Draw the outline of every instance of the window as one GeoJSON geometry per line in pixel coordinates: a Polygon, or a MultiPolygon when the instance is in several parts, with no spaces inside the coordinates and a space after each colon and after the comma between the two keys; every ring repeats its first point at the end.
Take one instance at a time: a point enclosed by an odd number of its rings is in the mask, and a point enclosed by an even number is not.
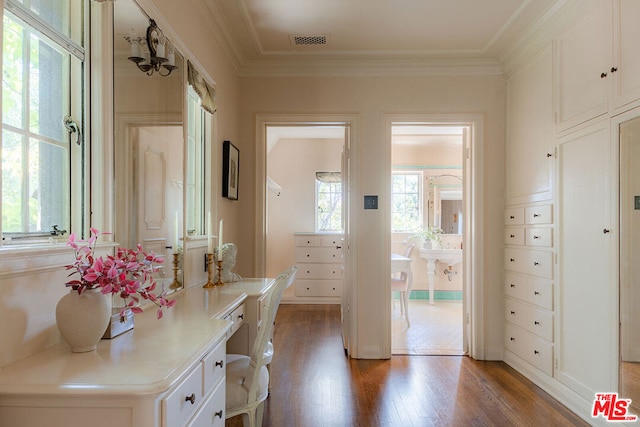
{"type": "Polygon", "coordinates": [[[187,231],[189,235],[200,234],[205,235],[204,217],[205,195],[205,155],[206,113],[204,109],[200,107],[200,99],[191,86],[188,86],[188,92],[187,107],[188,111],[187,132],[187,182],[186,189],[187,195],[186,224],[187,231]]]}
{"type": "Polygon", "coordinates": [[[342,232],[342,189],[341,174],[338,172],[316,172],[316,198],[317,204],[316,227],[319,232],[342,232]]]}
{"type": "Polygon", "coordinates": [[[84,183],[82,166],[84,153],[83,129],[84,105],[84,64],[83,33],[84,29],[83,4],[82,0],[5,0],[3,23],[2,137],[0,145],[2,156],[1,170],[2,174],[1,203],[3,240],[49,234],[55,226],[58,230],[83,229],[84,183]]]}
{"type": "Polygon", "coordinates": [[[413,231],[422,226],[422,174],[418,172],[410,173],[393,173],[392,178],[392,232],[408,232],[413,231]]]}

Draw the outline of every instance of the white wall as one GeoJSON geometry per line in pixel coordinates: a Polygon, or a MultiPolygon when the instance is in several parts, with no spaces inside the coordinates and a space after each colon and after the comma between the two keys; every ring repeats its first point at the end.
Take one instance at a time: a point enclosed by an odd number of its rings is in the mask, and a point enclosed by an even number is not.
{"type": "MultiPolygon", "coordinates": [[[[483,253],[482,282],[477,284],[482,290],[485,300],[485,315],[483,329],[486,337],[484,357],[499,358],[502,354],[502,223],[504,180],[505,81],[502,76],[478,77],[467,76],[457,77],[355,77],[301,77],[241,78],[238,102],[241,122],[240,139],[244,144],[256,143],[256,114],[284,114],[301,113],[334,114],[341,113],[358,115],[357,165],[358,199],[366,195],[379,195],[380,206],[388,202],[386,177],[381,172],[389,163],[384,118],[384,113],[482,113],[484,118],[483,153],[482,165],[483,179],[480,196],[484,204],[482,231],[483,237],[481,249],[483,253]]],[[[388,224],[383,224],[380,210],[365,210],[359,205],[354,207],[357,211],[358,233],[352,243],[357,246],[358,260],[357,265],[358,283],[350,284],[357,287],[358,298],[354,303],[361,307],[357,320],[357,340],[361,355],[372,358],[383,353],[382,320],[381,315],[387,295],[381,291],[386,252],[384,245],[388,224]]],[[[242,202],[241,221],[247,227],[239,242],[240,247],[254,247],[255,237],[249,226],[254,223],[257,214],[255,201],[245,198],[242,202]]],[[[252,195],[255,184],[255,159],[251,155],[243,157],[242,186],[252,195]]],[[[242,257],[242,271],[251,270],[254,260],[242,257]]]]}

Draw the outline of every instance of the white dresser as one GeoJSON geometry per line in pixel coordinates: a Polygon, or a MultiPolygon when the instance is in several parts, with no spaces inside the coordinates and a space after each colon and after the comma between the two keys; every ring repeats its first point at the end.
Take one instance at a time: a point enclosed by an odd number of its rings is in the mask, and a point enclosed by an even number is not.
{"type": "Polygon", "coordinates": [[[509,207],[505,211],[505,249],[504,253],[505,279],[505,336],[506,360],[516,357],[548,375],[553,377],[554,363],[554,326],[553,283],[554,272],[553,231],[553,210],[551,204],[509,207]]]}
{"type": "Polygon", "coordinates": [[[163,318],[157,321],[154,308],[135,316],[135,329],[110,340],[102,340],[95,351],[84,353],[72,353],[66,343],[62,342],[32,356],[7,365],[0,370],[0,427],[31,426],[67,427],[84,426],[100,427],[225,426],[225,408],[226,338],[238,329],[243,322],[244,303],[247,297],[244,292],[226,293],[217,289],[205,290],[198,285],[176,295],[177,305],[166,310],[163,318]]]}
{"type": "Polygon", "coordinates": [[[304,233],[294,233],[295,243],[295,260],[298,270],[295,286],[295,293],[296,297],[330,298],[338,301],[342,294],[343,279],[342,262],[342,234],[312,233],[304,233]]]}

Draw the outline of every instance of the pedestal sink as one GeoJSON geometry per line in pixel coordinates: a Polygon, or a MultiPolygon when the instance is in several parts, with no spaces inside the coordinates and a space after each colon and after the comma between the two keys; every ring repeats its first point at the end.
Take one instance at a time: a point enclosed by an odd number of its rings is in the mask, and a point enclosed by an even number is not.
{"type": "Polygon", "coordinates": [[[429,296],[430,304],[434,304],[434,292],[435,274],[436,262],[441,262],[453,267],[457,264],[462,263],[462,249],[419,249],[420,257],[427,260],[427,264],[429,287],[429,296]]]}

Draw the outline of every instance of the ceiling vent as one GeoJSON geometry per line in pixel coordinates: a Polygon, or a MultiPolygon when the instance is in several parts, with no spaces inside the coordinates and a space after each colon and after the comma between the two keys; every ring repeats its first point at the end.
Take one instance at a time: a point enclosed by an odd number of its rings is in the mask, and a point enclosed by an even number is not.
{"type": "Polygon", "coordinates": [[[315,47],[324,46],[328,45],[328,36],[324,34],[319,35],[291,35],[290,38],[291,41],[294,46],[304,47],[306,46],[315,47]]]}

